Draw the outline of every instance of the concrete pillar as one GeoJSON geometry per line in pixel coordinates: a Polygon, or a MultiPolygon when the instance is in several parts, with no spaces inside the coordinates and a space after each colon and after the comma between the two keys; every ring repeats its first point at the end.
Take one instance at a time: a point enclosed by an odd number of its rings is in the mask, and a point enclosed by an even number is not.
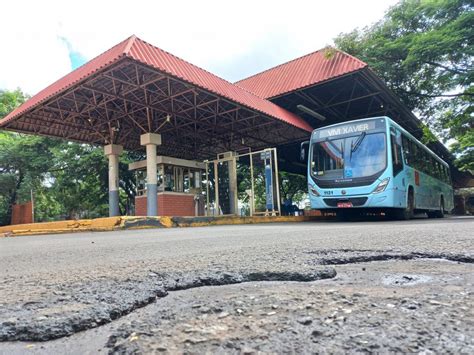
{"type": "Polygon", "coordinates": [[[146,146],[147,174],[147,216],[157,216],[157,149],[157,145],[161,145],[161,134],[147,133],[140,136],[140,144],[146,146]]]}
{"type": "MultiPolygon", "coordinates": [[[[233,159],[228,161],[228,165],[229,187],[229,194],[230,214],[238,214],[238,197],[237,180],[236,161],[237,160],[233,159]]],[[[233,157],[237,154],[234,152],[228,152],[224,154],[227,157],[233,157]]]]}
{"type": "Polygon", "coordinates": [[[108,181],[109,185],[109,216],[120,216],[119,205],[119,155],[123,152],[123,147],[119,145],[112,144],[104,146],[104,152],[108,159],[108,165],[109,177],[108,181]]]}

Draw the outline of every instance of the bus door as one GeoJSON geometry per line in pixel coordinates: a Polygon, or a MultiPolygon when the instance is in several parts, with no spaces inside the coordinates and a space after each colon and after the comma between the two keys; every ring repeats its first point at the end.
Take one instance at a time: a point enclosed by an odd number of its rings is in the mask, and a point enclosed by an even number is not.
{"type": "Polygon", "coordinates": [[[407,180],[406,171],[404,168],[402,153],[402,145],[401,132],[394,128],[395,127],[390,127],[390,137],[391,157],[393,176],[393,186],[394,196],[393,207],[406,207],[406,186],[407,180]]]}

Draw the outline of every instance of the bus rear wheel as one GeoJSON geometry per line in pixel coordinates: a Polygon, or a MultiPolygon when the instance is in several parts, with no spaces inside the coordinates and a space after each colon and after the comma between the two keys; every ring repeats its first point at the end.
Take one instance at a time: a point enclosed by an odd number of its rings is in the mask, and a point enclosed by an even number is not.
{"type": "Polygon", "coordinates": [[[437,218],[437,211],[427,211],[426,213],[429,219],[430,218],[437,218]]]}
{"type": "Polygon", "coordinates": [[[444,218],[445,213],[444,210],[444,201],[442,196],[440,199],[439,210],[429,211],[427,213],[428,217],[431,218],[444,218]]]}
{"type": "Polygon", "coordinates": [[[444,201],[442,196],[440,200],[440,205],[439,210],[435,212],[435,217],[438,218],[444,218],[445,214],[444,209],[444,201]]]}

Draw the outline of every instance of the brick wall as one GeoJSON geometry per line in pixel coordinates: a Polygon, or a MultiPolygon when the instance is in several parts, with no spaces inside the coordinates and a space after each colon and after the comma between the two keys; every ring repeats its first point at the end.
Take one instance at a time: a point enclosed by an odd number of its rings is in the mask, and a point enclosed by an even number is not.
{"type": "MultiPolygon", "coordinates": [[[[195,208],[194,195],[183,194],[167,193],[158,193],[158,215],[163,216],[195,216],[195,208]]],[[[146,196],[140,196],[135,198],[135,216],[147,216],[147,200],[146,196]]]]}
{"type": "Polygon", "coordinates": [[[33,217],[32,210],[33,206],[31,201],[23,204],[16,204],[12,206],[12,213],[11,224],[13,225],[20,224],[33,223],[33,217]]]}
{"type": "Polygon", "coordinates": [[[195,210],[194,195],[168,194],[158,194],[158,214],[166,216],[195,216],[195,210]]]}
{"type": "Polygon", "coordinates": [[[147,201],[146,196],[139,196],[135,197],[135,215],[138,216],[146,216],[147,214],[147,201]]]}

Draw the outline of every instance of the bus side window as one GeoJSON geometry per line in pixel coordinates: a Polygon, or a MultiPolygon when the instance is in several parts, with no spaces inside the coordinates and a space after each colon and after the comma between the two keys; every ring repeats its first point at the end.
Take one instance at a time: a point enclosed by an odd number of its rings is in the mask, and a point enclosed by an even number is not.
{"type": "Polygon", "coordinates": [[[433,156],[432,159],[432,174],[433,174],[432,176],[438,179],[439,179],[439,177],[438,162],[433,156]]]}
{"type": "Polygon", "coordinates": [[[439,172],[438,176],[439,175],[438,179],[442,181],[445,181],[444,176],[444,168],[443,163],[442,165],[439,161],[438,164],[438,168],[439,172]]]}
{"type": "Polygon", "coordinates": [[[429,154],[425,151],[423,149],[423,172],[426,174],[430,175],[430,158],[429,154]]]}
{"type": "Polygon", "coordinates": [[[416,170],[421,170],[421,155],[417,145],[415,142],[411,142],[412,144],[412,154],[413,168],[418,169],[416,170]]]}
{"type": "Polygon", "coordinates": [[[443,179],[446,183],[451,185],[452,184],[451,179],[450,173],[449,169],[444,166],[443,165],[444,173],[444,179],[443,179]]]}
{"type": "Polygon", "coordinates": [[[402,135],[402,143],[404,158],[404,162],[406,165],[413,166],[412,156],[410,140],[404,135],[402,135]]]}
{"type": "Polygon", "coordinates": [[[428,172],[430,176],[435,177],[436,177],[436,161],[432,156],[428,154],[429,158],[428,162],[429,164],[429,170],[428,172]]]}
{"type": "Polygon", "coordinates": [[[395,176],[400,172],[403,170],[403,166],[401,150],[401,146],[397,143],[397,139],[395,131],[392,127],[390,131],[391,139],[391,149],[392,155],[393,175],[395,176]]]}
{"type": "Polygon", "coordinates": [[[435,160],[436,174],[435,178],[436,177],[439,180],[443,181],[442,174],[442,166],[439,161],[435,160]]]}
{"type": "Polygon", "coordinates": [[[427,165],[428,170],[428,174],[433,177],[435,177],[435,161],[431,155],[427,154],[427,158],[428,166],[427,165]]]}
{"type": "Polygon", "coordinates": [[[418,170],[424,172],[424,154],[423,150],[418,147],[420,146],[417,146],[417,158],[418,170]]]}

